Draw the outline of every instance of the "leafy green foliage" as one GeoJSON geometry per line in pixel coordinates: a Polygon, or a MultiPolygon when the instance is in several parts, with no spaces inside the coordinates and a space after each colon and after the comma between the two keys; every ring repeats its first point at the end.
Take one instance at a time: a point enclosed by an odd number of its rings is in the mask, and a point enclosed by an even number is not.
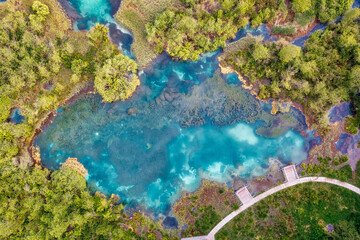
{"type": "Polygon", "coordinates": [[[357,117],[353,117],[350,116],[346,117],[345,126],[346,133],[347,132],[351,134],[356,134],[358,133],[358,129],[360,125],[359,119],[357,117]]]}
{"type": "MultiPolygon", "coordinates": [[[[305,44],[303,49],[293,45],[287,45],[280,42],[275,43],[271,42],[258,42],[243,47],[235,48],[230,51],[225,48],[225,54],[221,63],[224,66],[229,66],[249,79],[250,83],[257,83],[262,82],[259,87],[259,97],[264,98],[272,97],[289,99],[302,104],[305,111],[320,128],[322,134],[326,134],[327,130],[327,122],[325,118],[326,110],[339,101],[348,101],[351,96],[355,104],[356,92],[359,88],[358,80],[358,64],[356,60],[357,52],[353,50],[360,48],[359,13],[360,15],[360,9],[353,9],[347,13],[342,21],[337,24],[332,24],[327,27],[324,32],[319,31],[314,33],[305,44]],[[264,45],[269,51],[269,58],[260,62],[254,58],[253,50],[255,45],[264,45]]],[[[248,37],[238,41],[240,42],[249,42],[248,37]]]]}
{"type": "Polygon", "coordinates": [[[352,181],[353,176],[352,173],[353,171],[350,165],[347,164],[339,168],[336,168],[338,165],[346,163],[349,160],[347,156],[344,155],[337,158],[332,159],[329,157],[324,158],[320,157],[318,158],[319,164],[315,164],[315,163],[308,164],[302,163],[301,166],[303,170],[302,169],[301,175],[304,176],[324,176],[326,177],[338,179],[342,181],[348,182],[352,181]]]}
{"type": "Polygon", "coordinates": [[[257,61],[258,61],[269,58],[270,57],[269,50],[263,45],[256,44],[254,47],[254,51],[253,49],[252,55],[256,62],[257,61]]]}
{"type": "Polygon", "coordinates": [[[301,52],[301,48],[297,46],[291,44],[283,48],[279,51],[279,56],[282,61],[286,63],[290,62],[291,61],[300,56],[301,52]]]}
{"type": "Polygon", "coordinates": [[[25,137],[29,137],[31,134],[30,128],[27,124],[23,124],[3,123],[1,124],[0,125],[0,163],[4,161],[10,160],[12,157],[16,156],[19,151],[20,143],[22,139],[23,141],[25,137]]]}
{"type": "Polygon", "coordinates": [[[169,8],[165,11],[157,16],[153,22],[146,25],[147,39],[153,46],[156,53],[158,54],[165,50],[169,55],[182,60],[197,60],[201,53],[212,51],[225,46],[227,40],[233,38],[239,29],[246,26],[251,21],[252,28],[258,26],[264,22],[276,22],[286,20],[289,13],[291,19],[288,26],[274,26],[272,33],[275,34],[292,35],[296,33],[296,27],[301,26],[306,26],[315,20],[315,16],[319,16],[320,22],[326,22],[331,21],[342,14],[351,7],[351,0],[340,1],[332,0],[328,1],[322,0],[293,0],[289,10],[284,1],[279,2],[274,0],[258,1],[215,0],[211,1],[207,0],[182,0],[186,7],[177,9],[169,8]]]}
{"type": "Polygon", "coordinates": [[[34,1],[32,7],[34,14],[38,19],[41,22],[45,21],[50,12],[48,7],[44,4],[38,1],[34,1]]]}
{"type": "Polygon", "coordinates": [[[119,215],[122,209],[122,205],[116,205],[114,200],[107,200],[97,195],[93,197],[87,192],[83,191],[86,187],[85,180],[82,176],[78,174],[72,169],[64,168],[51,174],[48,170],[42,170],[37,167],[35,168],[23,170],[9,163],[0,165],[1,172],[0,177],[1,186],[0,191],[0,202],[2,203],[0,207],[0,220],[2,225],[0,232],[1,238],[57,239],[70,238],[108,238],[112,233],[112,236],[121,238],[125,231],[117,226],[119,219],[119,215]]]}
{"type": "Polygon", "coordinates": [[[312,1],[310,0],[293,0],[292,2],[292,6],[295,10],[297,12],[302,13],[311,9],[312,5],[312,1]]]}
{"type": "MultiPolygon", "coordinates": [[[[153,45],[156,52],[161,53],[164,49],[172,56],[184,60],[197,60],[202,52],[214,51],[220,47],[224,47],[227,40],[234,37],[239,28],[244,27],[248,24],[250,16],[255,13],[255,3],[252,1],[244,1],[238,2],[234,0],[216,1],[209,3],[203,0],[197,1],[186,1],[184,2],[188,9],[181,9],[177,10],[173,9],[168,9],[156,17],[155,22],[146,25],[147,34],[149,42],[153,45]]],[[[271,8],[266,6],[267,0],[263,3],[257,3],[258,7],[262,10],[256,16],[251,25],[258,25],[264,21],[270,21],[275,15],[277,6],[276,4],[271,8]]]]}
{"type": "Polygon", "coordinates": [[[335,20],[338,16],[342,14],[347,10],[349,9],[353,2],[352,0],[336,1],[338,0],[318,0],[317,3],[318,19],[319,17],[320,22],[327,22],[335,20]]]}
{"type": "Polygon", "coordinates": [[[192,230],[194,236],[207,234],[209,230],[210,230],[221,220],[218,214],[215,212],[214,207],[210,206],[203,207],[202,206],[200,210],[200,215],[198,219],[195,220],[194,226],[190,227],[192,230]]]}
{"type": "Polygon", "coordinates": [[[135,61],[121,54],[119,54],[114,57],[110,59],[96,72],[95,81],[95,87],[98,91],[103,97],[105,101],[111,102],[119,100],[123,101],[131,96],[136,89],[140,82],[136,74],[137,70],[137,66],[135,61]]]}
{"type": "Polygon", "coordinates": [[[107,200],[104,195],[96,193],[94,197],[86,190],[86,182],[84,178],[74,170],[69,168],[62,168],[52,173],[49,170],[38,167],[27,169],[23,169],[16,166],[9,162],[0,164],[0,239],[130,239],[147,239],[146,236],[153,236],[155,231],[165,237],[169,236],[165,233],[149,219],[138,214],[137,213],[131,221],[123,211],[123,205],[118,203],[119,198],[114,196],[107,200]],[[136,232],[123,227],[126,223],[130,229],[136,229],[139,223],[154,227],[145,231],[143,226],[136,232]]]}
{"type": "Polygon", "coordinates": [[[11,107],[12,106],[12,102],[10,98],[8,96],[4,95],[5,96],[0,96],[0,123],[4,122],[9,116],[11,107]]]}
{"type": "Polygon", "coordinates": [[[295,34],[296,30],[295,32],[295,27],[286,27],[278,26],[274,26],[271,31],[271,33],[276,35],[277,34],[286,35],[290,35],[295,34]]]}

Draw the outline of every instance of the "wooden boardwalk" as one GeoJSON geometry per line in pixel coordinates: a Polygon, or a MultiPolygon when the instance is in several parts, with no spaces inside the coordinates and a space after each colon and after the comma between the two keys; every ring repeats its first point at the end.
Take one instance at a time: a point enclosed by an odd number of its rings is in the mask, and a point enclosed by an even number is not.
{"type": "Polygon", "coordinates": [[[247,187],[244,187],[235,192],[236,195],[242,203],[242,204],[246,204],[248,202],[253,198],[249,191],[248,191],[247,187]]]}
{"type": "Polygon", "coordinates": [[[213,228],[207,236],[196,237],[188,238],[182,238],[188,240],[215,240],[215,234],[225,225],[240,213],[244,211],[251,206],[265,198],[275,193],[287,188],[300,184],[310,182],[319,182],[333,184],[342,187],[346,188],[360,195],[360,188],[354,186],[348,183],[337,180],[324,177],[311,177],[299,178],[297,174],[294,166],[290,166],[283,168],[284,172],[287,182],[272,188],[265,192],[247,201],[237,210],[231,213],[227,216],[213,228]]]}

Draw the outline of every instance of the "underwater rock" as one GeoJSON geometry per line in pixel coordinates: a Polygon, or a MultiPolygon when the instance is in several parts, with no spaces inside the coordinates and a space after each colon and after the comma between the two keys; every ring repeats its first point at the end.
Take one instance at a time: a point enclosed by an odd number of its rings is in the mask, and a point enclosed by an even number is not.
{"type": "Polygon", "coordinates": [[[114,44],[118,45],[122,43],[123,46],[120,48],[126,47],[126,50],[130,51],[130,45],[124,44],[125,43],[131,43],[132,41],[132,36],[128,34],[121,31],[118,26],[114,23],[109,23],[109,35],[111,39],[114,44]]]}
{"type": "Polygon", "coordinates": [[[336,105],[333,107],[328,111],[328,115],[330,123],[333,123],[343,121],[344,118],[350,115],[351,115],[351,107],[349,102],[346,102],[336,105]]]}
{"type": "Polygon", "coordinates": [[[121,2],[121,0],[109,0],[110,6],[111,4],[111,9],[110,14],[113,16],[118,10],[120,6],[121,2]]]}
{"type": "Polygon", "coordinates": [[[66,12],[67,16],[72,20],[75,21],[79,19],[81,19],[81,17],[76,9],[66,0],[58,0],[58,1],[62,7],[63,7],[66,12]]]}
{"type": "Polygon", "coordinates": [[[164,220],[163,223],[162,223],[165,228],[169,228],[176,229],[178,228],[178,222],[176,218],[174,217],[167,216],[164,220]]]}
{"type": "Polygon", "coordinates": [[[172,95],[171,97],[169,93],[165,93],[164,95],[165,99],[169,102],[172,102],[173,98],[172,95]]]}
{"type": "Polygon", "coordinates": [[[272,105],[271,114],[276,115],[274,114],[278,113],[279,110],[276,102],[274,100],[271,105],[272,105]]]}
{"type": "Polygon", "coordinates": [[[137,108],[130,108],[127,110],[127,114],[131,116],[134,116],[140,112],[137,108]]]}
{"type": "Polygon", "coordinates": [[[60,163],[60,166],[61,164],[63,168],[69,168],[73,169],[78,173],[84,177],[87,175],[88,175],[88,171],[84,166],[84,165],[79,162],[77,158],[68,158],[65,163],[60,163]]]}
{"type": "Polygon", "coordinates": [[[32,146],[31,149],[32,153],[32,157],[34,161],[35,164],[40,165],[41,165],[41,160],[40,149],[41,148],[32,146]]]}

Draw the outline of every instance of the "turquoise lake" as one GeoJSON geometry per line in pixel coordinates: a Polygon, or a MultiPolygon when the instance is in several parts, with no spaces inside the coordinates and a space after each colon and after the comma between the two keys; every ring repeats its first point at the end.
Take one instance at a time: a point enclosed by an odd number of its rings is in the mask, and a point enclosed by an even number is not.
{"type": "MultiPolygon", "coordinates": [[[[183,191],[195,191],[200,185],[202,179],[207,179],[231,185],[235,178],[251,178],[265,175],[271,159],[277,159],[285,165],[291,162],[296,164],[306,159],[310,148],[319,142],[307,128],[304,117],[299,110],[292,108],[288,112],[275,115],[270,114],[271,103],[260,102],[246,90],[242,88],[241,83],[235,74],[221,75],[218,65],[220,51],[206,54],[195,62],[175,62],[164,54],[158,57],[150,66],[139,73],[141,85],[133,96],[125,102],[103,103],[100,95],[87,94],[70,104],[60,109],[53,123],[46,127],[42,133],[35,138],[34,145],[40,147],[43,164],[47,168],[56,169],[69,157],[77,157],[89,172],[87,179],[89,188],[94,191],[98,190],[108,195],[117,194],[131,206],[140,206],[155,214],[168,212],[172,203],[178,199],[183,191]]],[[[76,8],[83,18],[74,23],[86,30],[96,22],[107,24],[112,23],[109,3],[104,0],[79,1],[71,0],[71,4],[76,8]]],[[[236,38],[240,38],[251,32],[272,40],[265,28],[241,30],[236,38]]],[[[120,25],[116,24],[118,30],[121,29],[125,37],[119,38],[118,46],[131,46],[132,38],[120,25]]],[[[131,50],[127,47],[127,53],[131,55],[131,50]]]]}
{"type": "Polygon", "coordinates": [[[90,189],[101,191],[108,195],[112,193],[118,194],[126,201],[138,204],[155,213],[164,213],[183,191],[195,191],[203,178],[223,183],[231,183],[235,177],[250,178],[264,175],[269,166],[269,159],[275,158],[286,164],[291,162],[298,163],[306,159],[310,147],[311,133],[307,139],[299,134],[307,129],[303,115],[298,110],[291,108],[288,113],[270,115],[271,106],[255,99],[248,91],[243,89],[235,74],[223,75],[219,72],[217,59],[218,53],[205,55],[200,61],[189,63],[181,63],[170,61],[166,56],[162,56],[140,75],[141,85],[133,97],[124,102],[102,103],[100,95],[86,95],[66,107],[59,109],[57,118],[35,140],[34,144],[40,147],[44,166],[54,170],[69,157],[77,157],[89,171],[87,178],[90,189]]]}

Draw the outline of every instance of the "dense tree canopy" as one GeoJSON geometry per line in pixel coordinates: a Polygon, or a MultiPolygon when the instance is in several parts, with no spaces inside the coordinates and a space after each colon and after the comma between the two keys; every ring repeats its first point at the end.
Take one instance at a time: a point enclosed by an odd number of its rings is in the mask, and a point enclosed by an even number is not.
{"type": "Polygon", "coordinates": [[[341,22],[337,24],[332,24],[327,27],[325,31],[319,31],[312,34],[305,44],[303,51],[299,47],[282,42],[270,42],[256,41],[250,36],[237,42],[238,47],[228,48],[236,50],[229,50],[225,49],[225,59],[221,62],[225,66],[230,66],[248,78],[250,82],[259,84],[259,97],[264,98],[272,97],[275,98],[285,98],[303,104],[306,112],[314,121],[322,126],[325,132],[326,120],[323,115],[327,109],[334,104],[354,98],[359,87],[359,64],[357,56],[357,50],[360,46],[360,36],[359,25],[360,9],[353,9],[346,14],[341,22]],[[270,57],[262,59],[258,57],[259,45],[263,46],[261,52],[269,52],[270,57]]]}
{"type": "Polygon", "coordinates": [[[263,23],[280,22],[290,18],[288,21],[294,22],[294,26],[290,27],[274,26],[273,33],[289,35],[294,34],[296,27],[309,25],[317,15],[321,22],[326,22],[335,20],[338,16],[342,15],[352,4],[352,0],[336,1],[338,0],[293,0],[290,8],[286,5],[284,1],[268,0],[263,1],[243,0],[182,0],[187,9],[174,9],[170,8],[158,15],[153,23],[150,23],[146,26],[148,41],[153,45],[156,52],[160,53],[164,50],[174,57],[183,60],[197,60],[201,53],[212,51],[225,46],[227,40],[234,38],[238,30],[246,26],[251,20],[251,26],[256,27],[263,23]],[[293,14],[288,14],[290,10],[293,14]]]}
{"type": "Polygon", "coordinates": [[[140,82],[136,74],[137,70],[137,66],[135,61],[121,54],[118,54],[112,58],[107,61],[96,73],[95,80],[95,87],[98,91],[103,97],[105,101],[111,102],[119,100],[123,101],[131,96],[136,89],[140,82]]]}
{"type": "MultiPolygon", "coordinates": [[[[107,200],[104,195],[98,194],[92,195],[86,190],[86,183],[84,178],[73,169],[63,167],[59,170],[52,173],[49,170],[38,167],[27,169],[22,169],[8,162],[0,164],[0,239],[130,239],[146,239],[146,236],[150,234],[154,227],[146,230],[140,229],[135,233],[132,229],[136,228],[139,223],[150,225],[149,220],[136,214],[133,219],[139,222],[132,222],[123,212],[123,205],[119,204],[119,198],[114,196],[107,200]],[[124,223],[128,224],[129,228],[124,227],[124,223]]],[[[167,235],[163,233],[163,239],[167,239],[167,235]]],[[[156,231],[160,233],[161,229],[156,231]]]]}

